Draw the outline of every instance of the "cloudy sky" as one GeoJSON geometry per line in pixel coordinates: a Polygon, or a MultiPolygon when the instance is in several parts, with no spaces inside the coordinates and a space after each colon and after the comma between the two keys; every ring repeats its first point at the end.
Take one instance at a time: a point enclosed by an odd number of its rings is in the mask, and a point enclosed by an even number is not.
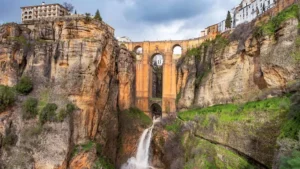
{"type": "MultiPolygon", "coordinates": [[[[242,0],[44,0],[47,3],[59,3],[68,2],[73,4],[78,13],[84,13],[88,12],[94,14],[97,9],[100,10],[103,20],[116,29],[116,36],[127,36],[134,41],[155,40],[177,40],[198,37],[201,30],[208,26],[218,22],[226,18],[227,11],[237,5],[242,0]]],[[[20,7],[23,6],[41,4],[42,0],[0,0],[0,23],[12,22],[20,22],[21,18],[21,12],[20,7]]]]}

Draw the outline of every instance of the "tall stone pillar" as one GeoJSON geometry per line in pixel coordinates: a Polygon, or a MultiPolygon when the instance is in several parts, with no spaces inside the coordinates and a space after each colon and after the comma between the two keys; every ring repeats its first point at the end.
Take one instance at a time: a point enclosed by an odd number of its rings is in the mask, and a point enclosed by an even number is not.
{"type": "Polygon", "coordinates": [[[140,55],[137,55],[136,66],[136,106],[141,110],[145,112],[149,112],[149,72],[148,57],[146,52],[142,52],[144,53],[140,55]]]}
{"type": "Polygon", "coordinates": [[[169,113],[171,113],[171,114],[176,112],[176,107],[175,103],[176,99],[176,64],[177,63],[173,62],[172,53],[170,50],[169,52],[165,53],[165,59],[164,57],[165,62],[163,68],[163,93],[162,110],[164,114],[165,115],[169,113]]]}

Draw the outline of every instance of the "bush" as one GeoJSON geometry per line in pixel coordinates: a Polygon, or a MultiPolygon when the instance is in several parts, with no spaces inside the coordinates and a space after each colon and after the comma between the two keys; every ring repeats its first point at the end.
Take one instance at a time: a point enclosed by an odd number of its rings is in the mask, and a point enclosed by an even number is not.
{"type": "Polygon", "coordinates": [[[41,123],[42,124],[43,124],[48,121],[51,122],[57,121],[56,112],[57,108],[58,108],[56,104],[50,103],[48,103],[41,111],[39,115],[39,120],[41,123]]]}
{"type": "Polygon", "coordinates": [[[67,104],[66,107],[66,109],[62,108],[64,109],[61,109],[57,115],[57,120],[61,122],[69,115],[74,111],[76,110],[76,109],[75,105],[71,104],[67,104]]]}
{"type": "Polygon", "coordinates": [[[66,112],[68,115],[72,113],[72,112],[76,110],[76,106],[73,104],[67,104],[66,108],[66,112]]]}
{"type": "Polygon", "coordinates": [[[34,98],[30,98],[28,99],[23,103],[22,108],[22,118],[24,119],[28,119],[35,118],[38,113],[37,104],[38,106],[38,100],[34,98]]]}
{"type": "Polygon", "coordinates": [[[27,95],[28,94],[33,90],[33,84],[30,78],[26,76],[25,76],[21,78],[20,82],[16,85],[16,89],[19,93],[27,95]]]}
{"type": "Polygon", "coordinates": [[[15,91],[11,88],[7,86],[4,86],[0,85],[0,113],[4,111],[7,107],[12,105],[15,101],[16,97],[16,95],[15,91]]]}
{"type": "Polygon", "coordinates": [[[90,13],[86,13],[85,16],[84,20],[85,24],[90,23],[92,21],[91,14],[90,13]]]}
{"type": "Polygon", "coordinates": [[[283,157],[281,160],[281,162],[280,169],[293,169],[300,168],[300,151],[295,151],[291,154],[293,155],[289,157],[283,157]]]}
{"type": "Polygon", "coordinates": [[[67,115],[66,109],[60,109],[59,113],[57,115],[57,119],[59,122],[63,122],[65,118],[66,118],[68,114],[67,115]]]}
{"type": "Polygon", "coordinates": [[[93,166],[92,169],[114,169],[114,166],[109,162],[107,158],[100,156],[96,161],[93,166]]]}

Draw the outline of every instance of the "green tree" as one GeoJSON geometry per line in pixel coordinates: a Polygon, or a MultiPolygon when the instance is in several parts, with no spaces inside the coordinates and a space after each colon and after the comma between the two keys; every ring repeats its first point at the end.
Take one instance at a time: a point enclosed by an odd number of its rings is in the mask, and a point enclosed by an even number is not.
{"type": "Polygon", "coordinates": [[[77,11],[75,9],[75,14],[77,14],[77,11]]]}
{"type": "Polygon", "coordinates": [[[228,10],[227,17],[225,23],[225,27],[227,28],[231,28],[232,18],[230,13],[228,10]]]}
{"type": "Polygon", "coordinates": [[[95,19],[101,21],[102,21],[102,16],[101,18],[100,12],[101,11],[97,10],[95,15],[94,18],[95,19]]]}

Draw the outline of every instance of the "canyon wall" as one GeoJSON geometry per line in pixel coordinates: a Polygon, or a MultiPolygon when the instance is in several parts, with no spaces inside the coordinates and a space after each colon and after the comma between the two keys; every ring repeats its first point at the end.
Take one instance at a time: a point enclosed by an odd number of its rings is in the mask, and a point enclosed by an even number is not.
{"type": "Polygon", "coordinates": [[[178,73],[177,77],[178,109],[187,109],[193,107],[203,107],[220,104],[233,103],[240,103],[267,97],[279,95],[288,91],[288,88],[300,77],[299,70],[300,64],[293,54],[297,49],[296,43],[298,36],[298,19],[291,19],[287,21],[276,31],[274,36],[266,36],[258,38],[254,37],[254,23],[249,23],[238,27],[229,35],[229,40],[228,44],[218,44],[218,40],[207,45],[201,45],[199,55],[195,56],[184,56],[177,66],[178,73]]]}
{"type": "Polygon", "coordinates": [[[93,20],[75,19],[60,19],[37,21],[32,25],[7,24],[0,27],[0,85],[14,86],[22,76],[26,76],[33,80],[34,90],[27,96],[19,95],[15,105],[0,114],[0,138],[6,138],[8,131],[12,131],[17,137],[15,145],[1,149],[0,168],[65,168],[69,167],[73,168],[92,167],[93,158],[88,159],[86,154],[79,154],[78,157],[73,157],[72,153],[74,146],[84,144],[92,140],[101,148],[101,153],[110,163],[115,164],[117,156],[117,142],[119,134],[119,110],[124,110],[130,108],[134,102],[134,59],[126,49],[121,49],[106,24],[93,20]],[[62,122],[49,122],[43,125],[40,134],[32,134],[33,130],[38,127],[38,119],[25,120],[21,119],[22,109],[22,102],[29,97],[37,98],[40,102],[49,103],[55,103],[59,110],[69,103],[73,103],[77,108],[72,114],[62,122]],[[76,158],[76,165],[70,162],[70,158],[76,158]]]}

